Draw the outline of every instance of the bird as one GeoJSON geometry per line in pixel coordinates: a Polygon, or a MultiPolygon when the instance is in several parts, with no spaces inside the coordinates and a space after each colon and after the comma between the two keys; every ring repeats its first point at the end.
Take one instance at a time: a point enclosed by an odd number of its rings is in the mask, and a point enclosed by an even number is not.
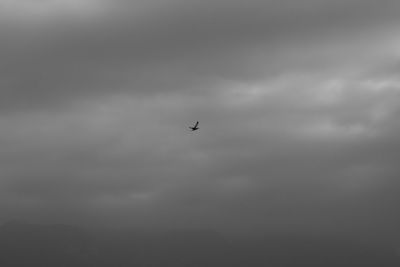
{"type": "Polygon", "coordinates": [[[192,130],[190,131],[195,131],[199,129],[199,127],[197,127],[199,123],[198,120],[195,125],[192,127],[188,127],[192,130]]]}

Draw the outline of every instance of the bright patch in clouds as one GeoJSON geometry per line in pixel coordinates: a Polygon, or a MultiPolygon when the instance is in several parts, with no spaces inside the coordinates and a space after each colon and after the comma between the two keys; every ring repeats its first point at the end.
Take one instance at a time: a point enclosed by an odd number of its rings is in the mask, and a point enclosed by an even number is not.
{"type": "Polygon", "coordinates": [[[73,14],[80,15],[90,15],[97,14],[104,9],[105,5],[105,1],[101,0],[30,0],[0,0],[1,13],[5,12],[6,16],[14,15],[22,18],[23,19],[35,18],[42,19],[59,15],[73,14]]]}

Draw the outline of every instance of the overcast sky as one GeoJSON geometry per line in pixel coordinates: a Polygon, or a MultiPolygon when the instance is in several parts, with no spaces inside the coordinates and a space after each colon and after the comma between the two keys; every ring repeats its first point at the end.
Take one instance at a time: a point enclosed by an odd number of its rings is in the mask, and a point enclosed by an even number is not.
{"type": "Polygon", "coordinates": [[[133,1],[114,0],[0,0],[0,220],[21,219],[29,221],[98,224],[117,226],[192,227],[237,231],[294,232],[298,231],[355,232],[400,236],[400,122],[400,2],[396,0],[140,0],[133,1]],[[198,119],[200,130],[192,133],[187,129],[198,119]]]}

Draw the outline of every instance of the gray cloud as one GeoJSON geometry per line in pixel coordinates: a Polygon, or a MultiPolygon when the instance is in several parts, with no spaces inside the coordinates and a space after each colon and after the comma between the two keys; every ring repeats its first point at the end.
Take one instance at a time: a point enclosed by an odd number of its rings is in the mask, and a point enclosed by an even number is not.
{"type": "Polygon", "coordinates": [[[2,58],[0,65],[0,141],[3,145],[0,154],[0,208],[4,218],[25,218],[34,220],[156,226],[205,227],[236,231],[290,231],[319,229],[323,231],[352,231],[357,226],[360,232],[373,231],[383,235],[398,236],[398,168],[399,105],[400,83],[396,76],[398,61],[397,1],[305,1],[296,1],[236,1],[128,1],[92,1],[85,7],[74,4],[62,9],[63,1],[38,9],[11,6],[0,27],[0,54],[2,58]],[[187,126],[196,120],[200,120],[200,131],[189,134],[187,126]]]}
{"type": "MultiPolygon", "coordinates": [[[[67,101],[75,97],[90,97],[92,92],[108,94],[120,91],[132,93],[177,90],[184,90],[198,80],[200,84],[215,77],[252,80],[278,73],[282,70],[309,67],[315,68],[334,60],[343,61],[349,53],[358,53],[360,57],[371,52],[367,43],[359,53],[360,42],[371,42],[371,31],[376,39],[382,36],[371,30],[381,25],[391,25],[391,10],[395,10],[396,1],[371,2],[363,1],[279,1],[251,1],[245,5],[240,2],[213,1],[200,3],[196,1],[167,1],[162,5],[157,1],[128,3],[116,0],[113,4],[92,0],[93,9],[97,4],[109,10],[86,18],[65,15],[60,18],[48,15],[44,17],[29,16],[6,19],[0,33],[5,41],[0,49],[2,56],[2,75],[3,107],[36,108],[67,101]],[[350,37],[350,42],[342,44],[341,37],[363,31],[367,30],[367,36],[350,37]],[[312,57],[315,45],[324,47],[320,59],[312,57]]],[[[51,13],[50,6],[46,12],[51,13]]]]}

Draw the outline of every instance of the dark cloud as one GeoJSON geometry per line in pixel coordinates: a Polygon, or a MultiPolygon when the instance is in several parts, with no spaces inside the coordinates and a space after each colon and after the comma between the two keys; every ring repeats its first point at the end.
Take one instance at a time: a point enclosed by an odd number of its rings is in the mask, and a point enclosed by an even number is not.
{"type": "Polygon", "coordinates": [[[62,221],[94,224],[198,227],[247,232],[256,231],[345,231],[374,232],[387,236],[398,236],[398,168],[399,104],[400,84],[396,76],[398,61],[397,1],[254,1],[244,3],[240,1],[114,1],[89,1],[85,7],[60,1],[36,9],[7,4],[8,14],[1,19],[0,70],[0,141],[3,145],[0,154],[0,208],[4,218],[24,218],[41,221],[62,221]],[[200,120],[200,131],[190,134],[187,127],[195,120],[200,120]]]}
{"type": "MultiPolygon", "coordinates": [[[[46,8],[44,2],[36,13],[28,9],[24,17],[13,17],[11,12],[5,19],[0,31],[5,41],[0,47],[2,82],[3,108],[38,108],[50,105],[57,106],[76,97],[90,97],[94,94],[112,94],[118,91],[131,93],[179,90],[187,91],[190,86],[203,86],[204,82],[220,77],[229,79],[252,80],[279,73],[283,69],[319,68],[332,61],[344,61],[347,53],[357,53],[361,42],[371,42],[371,32],[377,39],[380,35],[371,30],[383,25],[390,25],[392,11],[396,5],[395,1],[372,2],[356,1],[251,1],[245,4],[235,1],[212,1],[200,2],[196,1],[136,2],[117,1],[112,4],[101,1],[90,1],[86,8],[105,10],[85,17],[76,17],[72,11],[86,7],[78,5],[63,17],[50,16],[51,12],[58,12],[57,5],[64,6],[61,1],[46,8]],[[350,44],[344,44],[344,53],[340,52],[343,36],[358,34],[366,30],[368,36],[350,44]],[[321,58],[312,57],[315,45],[323,47],[321,58]],[[47,16],[39,16],[40,10],[45,10],[47,16]]],[[[364,48],[359,56],[372,52],[364,48]]]]}

